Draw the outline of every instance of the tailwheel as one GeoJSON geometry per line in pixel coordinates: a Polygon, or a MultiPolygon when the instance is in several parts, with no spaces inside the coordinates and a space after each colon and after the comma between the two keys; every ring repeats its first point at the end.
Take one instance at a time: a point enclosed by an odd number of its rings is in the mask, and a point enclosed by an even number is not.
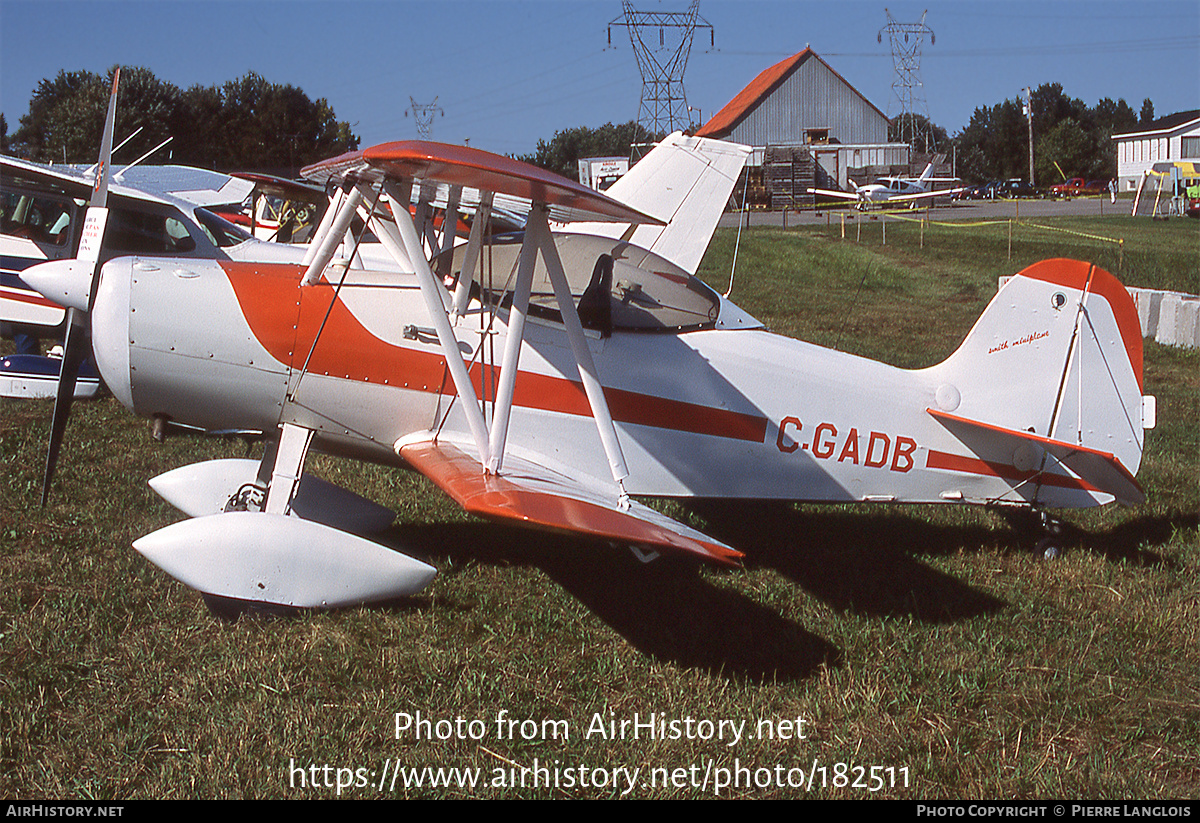
{"type": "Polygon", "coordinates": [[[1021,533],[1024,539],[1034,540],[1034,550],[1048,560],[1058,559],[1065,551],[1065,543],[1073,528],[1069,523],[1038,507],[996,506],[992,509],[1006,519],[1014,529],[1021,533]]]}
{"type": "Polygon", "coordinates": [[[1067,528],[1063,521],[1044,510],[1036,510],[1042,530],[1046,536],[1038,541],[1035,548],[1046,560],[1055,560],[1063,553],[1064,549],[1062,544],[1067,528]]]}
{"type": "Polygon", "coordinates": [[[1055,538],[1044,538],[1036,544],[1035,549],[1047,560],[1054,560],[1058,558],[1062,552],[1062,548],[1055,538]]]}

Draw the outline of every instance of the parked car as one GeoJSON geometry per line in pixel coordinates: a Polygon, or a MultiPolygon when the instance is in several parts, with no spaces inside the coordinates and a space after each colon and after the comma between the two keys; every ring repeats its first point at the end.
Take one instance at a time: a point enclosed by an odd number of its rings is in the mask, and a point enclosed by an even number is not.
{"type": "Polygon", "coordinates": [[[1075,196],[1079,195],[1085,186],[1085,180],[1082,178],[1071,178],[1058,184],[1051,186],[1049,190],[1050,195],[1054,198],[1075,196]]]}
{"type": "Polygon", "coordinates": [[[981,198],[981,191],[984,187],[984,184],[976,184],[965,187],[951,198],[955,200],[972,200],[981,198]]]}
{"type": "Polygon", "coordinates": [[[955,197],[958,199],[971,200],[988,199],[993,199],[996,195],[997,187],[1001,185],[1001,181],[989,181],[991,182],[973,185],[966,188],[955,197]]]}
{"type": "Polygon", "coordinates": [[[1021,179],[1014,178],[1003,182],[998,186],[995,196],[1011,199],[1022,198],[1031,198],[1040,196],[1038,190],[1021,179]]]}

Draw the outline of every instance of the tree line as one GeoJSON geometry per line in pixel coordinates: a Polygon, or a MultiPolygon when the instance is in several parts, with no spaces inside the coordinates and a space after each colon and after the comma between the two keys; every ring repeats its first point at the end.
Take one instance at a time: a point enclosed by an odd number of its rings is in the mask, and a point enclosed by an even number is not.
{"type": "MultiPolygon", "coordinates": [[[[1104,98],[1092,107],[1065,94],[1060,83],[1046,83],[1031,91],[1035,184],[1044,187],[1074,176],[1106,180],[1116,175],[1116,150],[1112,135],[1136,130],[1155,119],[1153,103],[1147,97],[1138,113],[1123,99],[1104,98]]],[[[943,153],[956,159],[957,175],[969,183],[1029,177],[1029,130],[1022,98],[976,108],[968,125],[954,136],[921,115],[902,115],[889,121],[889,140],[900,142],[903,135],[916,135],[914,150],[920,153],[943,153]]],[[[561,130],[550,140],[538,140],[537,152],[517,158],[574,179],[577,174],[576,160],[589,156],[629,155],[631,144],[658,140],[632,121],[618,126],[609,123],[599,128],[578,127],[561,130]]]]}
{"type": "MultiPolygon", "coordinates": [[[[122,67],[115,134],[118,141],[142,128],[122,151],[119,159],[133,160],[171,136],[172,142],[150,162],[162,162],[165,155],[174,163],[225,171],[256,169],[291,170],[358,147],[359,140],[346,122],[338,121],[332,108],[324,98],[313,101],[298,87],[273,83],[252,72],[218,86],[195,85],[186,90],[161,80],[145,67],[122,67]]],[[[3,151],[40,162],[94,163],[99,148],[114,68],[104,76],[88,71],[62,71],[53,79],[42,79],[33,94],[28,111],[13,134],[7,134],[7,123],[2,123],[3,151]]]]}
{"type": "Polygon", "coordinates": [[[666,135],[654,135],[635,121],[630,121],[616,126],[610,122],[598,128],[576,127],[558,131],[549,141],[539,139],[535,153],[517,156],[519,160],[550,170],[570,179],[578,179],[578,160],[583,158],[617,156],[630,157],[632,148],[636,144],[649,144],[662,139],[666,135]]]}
{"type": "MultiPolygon", "coordinates": [[[[1035,184],[1044,187],[1075,176],[1093,179],[1110,179],[1116,174],[1116,147],[1111,138],[1115,134],[1137,130],[1155,119],[1153,103],[1149,98],[1144,100],[1139,115],[1123,98],[1115,102],[1106,97],[1092,107],[1064,93],[1060,83],[1046,83],[1031,91],[1030,102],[1032,121],[1035,184]]],[[[949,144],[956,152],[958,176],[970,182],[981,182],[994,179],[1029,178],[1029,128],[1022,99],[1007,99],[990,107],[976,107],[969,123],[949,144]]]]}
{"type": "MultiPolygon", "coordinates": [[[[121,154],[132,159],[169,137],[171,162],[220,170],[290,170],[358,147],[359,139],[323,98],[313,101],[297,87],[272,83],[253,72],[219,86],[193,86],[186,91],[158,79],[148,68],[123,68],[118,109],[118,138],[143,129],[121,154]]],[[[1154,119],[1153,102],[1146,98],[1138,114],[1124,99],[1104,98],[1092,107],[1065,94],[1060,83],[1046,83],[1031,92],[1036,184],[1045,186],[1073,176],[1106,180],[1115,173],[1116,159],[1111,135],[1143,127],[1154,119]]],[[[4,152],[43,162],[94,162],[113,74],[104,77],[89,71],[64,71],[40,82],[16,131],[9,136],[7,123],[0,117],[0,147],[4,152]]],[[[916,123],[893,119],[889,125],[889,139],[916,132],[920,135],[915,151],[954,154],[958,176],[969,182],[1028,177],[1029,136],[1023,100],[1016,98],[976,108],[967,126],[951,138],[943,128],[916,114],[916,123]]],[[[517,158],[575,179],[580,157],[630,155],[631,146],[661,139],[632,120],[624,124],[567,128],[538,143],[535,152],[517,158]]]]}

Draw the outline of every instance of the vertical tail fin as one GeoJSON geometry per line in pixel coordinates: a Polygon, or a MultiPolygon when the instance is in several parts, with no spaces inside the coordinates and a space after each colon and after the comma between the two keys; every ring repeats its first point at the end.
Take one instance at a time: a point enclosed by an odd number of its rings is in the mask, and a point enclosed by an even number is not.
{"type": "MultiPolygon", "coordinates": [[[[968,427],[977,446],[986,431],[992,432],[991,447],[1001,450],[1021,447],[1043,460],[1046,452],[1069,465],[1060,455],[1071,450],[1091,456],[1070,467],[1097,491],[1134,503],[1138,496],[1125,486],[1116,487],[1110,478],[1123,474],[1130,483],[1140,464],[1144,440],[1142,421],[1142,341],[1136,309],[1125,288],[1113,275],[1086,262],[1054,258],[1032,265],[1011,278],[985,310],[959,349],[941,364],[927,371],[939,382],[937,408],[929,411],[952,430],[968,427]],[[1099,470],[1102,463],[1117,471],[1099,470]]],[[[1039,502],[1067,504],[1051,491],[1039,492],[1039,502]]]]}
{"type": "Polygon", "coordinates": [[[666,226],[640,226],[633,228],[623,224],[601,223],[573,223],[570,231],[608,237],[625,236],[634,245],[651,250],[692,274],[697,270],[750,152],[749,147],[723,141],[674,133],[666,138],[607,190],[606,194],[627,205],[665,221],[666,226]]]}

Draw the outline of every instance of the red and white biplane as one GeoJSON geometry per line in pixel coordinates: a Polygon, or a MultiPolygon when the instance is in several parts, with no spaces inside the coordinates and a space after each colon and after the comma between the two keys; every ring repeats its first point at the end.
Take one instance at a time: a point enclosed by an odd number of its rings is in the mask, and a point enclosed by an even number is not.
{"type": "MultiPolygon", "coordinates": [[[[411,468],[428,477],[468,511],[493,520],[602,538],[645,550],[686,553],[721,564],[737,563],[737,550],[635,501],[636,497],[1003,504],[1026,507],[1074,507],[1143,500],[1136,478],[1144,441],[1141,337],[1133,302],[1115,277],[1084,262],[1050,259],[1020,272],[1003,287],[954,355],[929,369],[905,370],[774,334],[693,275],[714,226],[688,226],[698,192],[654,185],[636,166],[609,194],[638,191],[637,206],[511,159],[461,146],[401,141],[358,151],[309,166],[304,176],[338,190],[302,263],[162,259],[150,255],[47,263],[26,271],[25,280],[90,324],[96,361],[113,395],[138,414],[208,429],[258,429],[272,438],[263,461],[219,460],[184,467],[152,479],[153,488],[191,517],[137,540],[134,547],[162,569],[211,598],[292,607],[333,607],[384,600],[420,591],[436,574],[430,565],[359,536],[390,523],[391,512],[304,473],[310,448],[411,468]],[[348,267],[333,254],[355,214],[363,218],[395,263],[386,272],[348,267]],[[461,187],[479,192],[467,243],[439,240],[429,228],[436,190],[454,217],[461,187]],[[530,201],[524,233],[500,237],[487,232],[489,204],[500,194],[530,201]],[[382,197],[416,208],[377,209],[382,197]]],[[[721,156],[731,169],[703,178],[712,193],[733,185],[745,155],[741,147],[679,136],[678,164],[712,165],[721,156]]],[[[55,416],[52,450],[58,449],[69,401],[55,416]]],[[[103,237],[103,220],[88,221],[96,240],[103,237]]]]}

